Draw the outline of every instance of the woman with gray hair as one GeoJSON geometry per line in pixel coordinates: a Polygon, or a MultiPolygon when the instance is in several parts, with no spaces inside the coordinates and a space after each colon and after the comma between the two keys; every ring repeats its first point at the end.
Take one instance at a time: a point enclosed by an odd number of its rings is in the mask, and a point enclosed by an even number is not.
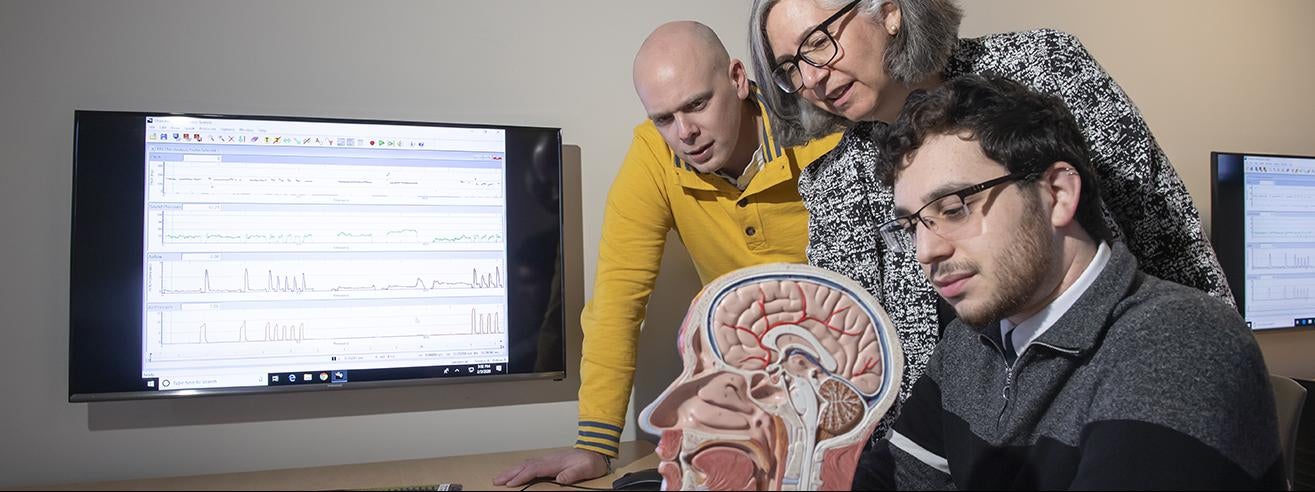
{"type": "MultiPolygon", "coordinates": [[[[1103,188],[1104,218],[1114,235],[1127,244],[1146,273],[1200,289],[1232,304],[1232,296],[1189,194],[1128,96],[1097,63],[1074,36],[1049,29],[958,39],[961,10],[950,0],[754,0],[750,23],[750,48],[755,74],[771,112],[777,139],[787,146],[843,129],[846,133],[836,148],[803,170],[798,189],[810,214],[808,256],[810,263],[851,277],[871,292],[889,313],[900,335],[906,360],[901,402],[921,375],[943,327],[954,315],[928,282],[913,254],[886,250],[877,228],[894,217],[892,191],[873,176],[877,140],[896,118],[909,94],[966,74],[985,74],[1009,77],[1041,93],[1059,96],[1074,114],[1091,149],[1091,162],[1103,188]]],[[[899,410],[896,405],[873,437],[881,438],[899,410]]]]}

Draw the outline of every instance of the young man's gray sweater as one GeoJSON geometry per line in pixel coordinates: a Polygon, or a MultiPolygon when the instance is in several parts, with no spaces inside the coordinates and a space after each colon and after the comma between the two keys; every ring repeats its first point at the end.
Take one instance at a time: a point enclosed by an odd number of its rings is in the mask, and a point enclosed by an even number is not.
{"type": "Polygon", "coordinates": [[[861,461],[855,479],[855,489],[887,488],[912,489],[980,488],[995,489],[1177,489],[1280,488],[1284,485],[1273,395],[1267,371],[1254,337],[1234,308],[1199,291],[1138,272],[1136,260],[1122,243],[1115,243],[1110,260],[1095,282],[1055,324],[1022,350],[1012,368],[1006,364],[1001,348],[998,322],[978,331],[956,320],[949,328],[904,407],[889,440],[877,444],[861,461]]]}

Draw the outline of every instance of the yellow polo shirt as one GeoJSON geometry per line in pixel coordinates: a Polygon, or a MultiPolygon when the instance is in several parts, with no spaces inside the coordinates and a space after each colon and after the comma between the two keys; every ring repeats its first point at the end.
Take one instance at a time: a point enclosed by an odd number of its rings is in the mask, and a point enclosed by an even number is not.
{"type": "Polygon", "coordinates": [[[582,311],[583,346],[577,447],[615,457],[633,384],[639,330],[656,280],[668,230],[676,229],[704,284],[735,269],[771,262],[805,263],[808,218],[796,186],[801,169],[836,145],[839,133],[797,147],[783,148],[773,141],[769,119],[755,88],[753,95],[763,113],[760,135],[765,164],[742,191],[719,175],[701,173],[686,164],[667,146],[651,120],[637,126],[627,156],[609,192],[605,208],[593,296],[582,311]]]}

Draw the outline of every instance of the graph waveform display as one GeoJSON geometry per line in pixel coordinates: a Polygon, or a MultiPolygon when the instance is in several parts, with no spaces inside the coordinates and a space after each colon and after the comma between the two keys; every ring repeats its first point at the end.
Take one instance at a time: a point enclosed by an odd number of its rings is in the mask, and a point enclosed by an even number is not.
{"type": "Polygon", "coordinates": [[[153,262],[148,265],[150,295],[152,301],[205,302],[232,300],[296,300],[341,298],[343,293],[376,298],[425,296],[447,292],[451,295],[501,295],[500,289],[505,289],[505,277],[501,259],[363,260],[247,262],[241,261],[167,261],[153,262]]]}
{"type": "Polygon", "coordinates": [[[1251,248],[1250,253],[1250,262],[1249,267],[1253,270],[1308,270],[1315,267],[1315,248],[1251,248]]]}
{"type": "Polygon", "coordinates": [[[1310,200],[1310,196],[1315,195],[1315,186],[1294,186],[1271,185],[1267,186],[1248,186],[1247,191],[1247,210],[1257,212],[1267,211],[1272,212],[1315,212],[1315,201],[1310,200]]]}
{"type": "Polygon", "coordinates": [[[466,333],[416,333],[392,335],[339,335],[328,338],[306,338],[305,322],[288,322],[268,321],[255,330],[250,329],[251,322],[245,320],[234,330],[219,330],[234,332],[226,335],[220,334],[212,336],[207,322],[195,327],[196,339],[173,340],[165,339],[162,345],[251,343],[260,342],[288,342],[299,343],[307,341],[379,340],[389,338],[423,338],[452,336],[502,334],[501,325],[501,315],[497,313],[480,313],[471,308],[471,324],[470,331],[466,333]]]}
{"type": "Polygon", "coordinates": [[[218,205],[202,210],[157,209],[149,212],[148,250],[155,252],[178,251],[236,252],[249,251],[389,251],[400,250],[446,251],[457,250],[486,251],[506,249],[502,217],[497,211],[456,213],[277,211],[225,210],[218,205]]]}
{"type": "Polygon", "coordinates": [[[1311,279],[1295,281],[1256,281],[1249,288],[1248,295],[1254,301],[1291,301],[1312,300],[1312,286],[1311,279]]]}
{"type": "Polygon", "coordinates": [[[435,160],[431,166],[417,166],[412,162],[396,165],[381,163],[366,165],[307,163],[276,163],[189,161],[156,161],[152,167],[150,200],[180,203],[210,203],[355,204],[422,205],[472,203],[496,204],[502,201],[504,184],[500,167],[469,167],[469,161],[458,162],[435,160]]]}
{"type": "Polygon", "coordinates": [[[1277,328],[1295,326],[1295,320],[1310,318],[1315,311],[1315,275],[1294,275],[1286,274],[1248,279],[1245,289],[1247,300],[1245,304],[1245,316],[1247,320],[1256,324],[1260,328],[1277,328]]]}
{"type": "Polygon", "coordinates": [[[467,289],[500,288],[504,287],[500,272],[483,275],[473,269],[471,281],[455,282],[435,280],[427,282],[418,276],[410,285],[391,284],[387,285],[372,284],[368,285],[336,286],[320,289],[311,286],[306,280],[305,274],[276,276],[272,271],[267,271],[266,280],[263,287],[251,287],[249,271],[244,269],[242,287],[230,289],[217,289],[211,286],[209,270],[204,270],[201,287],[194,289],[162,289],[160,293],[167,294],[241,293],[264,292],[323,292],[391,290],[431,290],[456,288],[467,289]]]}
{"type": "Polygon", "coordinates": [[[163,235],[165,244],[174,243],[210,244],[239,243],[249,244],[256,243],[291,244],[331,244],[357,242],[380,242],[389,244],[408,243],[415,243],[423,245],[461,243],[494,243],[501,242],[503,238],[502,233],[480,234],[452,234],[421,237],[418,231],[411,230],[408,236],[405,231],[390,231],[378,236],[371,232],[341,232],[332,233],[324,240],[313,233],[297,234],[263,234],[259,233],[241,234],[223,234],[219,233],[201,234],[167,234],[163,235]],[[378,237],[382,237],[383,241],[374,241],[378,237]]]}
{"type": "MultiPolygon", "coordinates": [[[[413,128],[404,131],[434,138],[381,139],[376,150],[373,135],[358,146],[353,136],[321,141],[323,135],[286,133],[250,138],[253,145],[206,147],[156,145],[154,136],[147,141],[142,270],[145,318],[141,325],[144,372],[183,367],[264,367],[309,361],[345,361],[350,368],[431,365],[437,360],[504,360],[508,355],[508,218],[517,214],[507,199],[506,137],[500,130],[413,128]]],[[[217,134],[207,136],[214,143],[248,143],[217,134]]],[[[373,125],[333,131],[365,132],[373,125]]],[[[201,135],[194,132],[191,142],[201,143],[201,135]]]]}
{"type": "Polygon", "coordinates": [[[286,341],[299,342],[305,338],[305,323],[282,323],[274,321],[265,322],[262,328],[255,330],[248,329],[248,322],[244,322],[237,327],[235,336],[229,337],[218,335],[212,338],[209,330],[208,323],[202,323],[196,327],[197,336],[195,340],[190,339],[182,340],[163,340],[163,345],[194,344],[192,343],[207,344],[262,342],[282,342],[286,341]]]}
{"type": "Polygon", "coordinates": [[[148,330],[149,342],[159,349],[156,361],[175,359],[185,360],[203,357],[212,361],[278,355],[327,355],[348,353],[359,354],[493,349],[505,348],[506,340],[502,322],[505,312],[503,306],[495,304],[449,304],[445,305],[407,305],[343,308],[264,309],[169,311],[150,313],[153,329],[148,330]]]}
{"type": "Polygon", "coordinates": [[[340,286],[327,289],[331,292],[346,291],[379,290],[385,291],[400,290],[419,290],[424,291],[446,289],[477,289],[504,288],[500,272],[496,272],[486,275],[482,275],[476,271],[472,270],[472,277],[470,281],[454,282],[435,280],[427,282],[418,276],[413,283],[406,285],[397,284],[383,285],[351,286],[340,286]]]}
{"type": "Polygon", "coordinates": [[[501,314],[496,312],[492,313],[479,313],[473,307],[470,311],[471,334],[499,334],[503,333],[501,326],[501,314]]]}
{"type": "Polygon", "coordinates": [[[1298,214],[1294,215],[1260,215],[1248,217],[1248,230],[1251,242],[1315,242],[1315,215],[1307,214],[1298,214]]]}
{"type": "Polygon", "coordinates": [[[216,288],[212,286],[210,270],[206,269],[203,273],[200,287],[192,289],[163,288],[159,291],[163,294],[194,294],[227,293],[276,292],[299,292],[314,291],[308,287],[304,274],[290,276],[286,275],[280,276],[274,274],[272,270],[267,272],[266,281],[263,287],[251,287],[249,271],[244,268],[242,286],[235,288],[216,288]]]}

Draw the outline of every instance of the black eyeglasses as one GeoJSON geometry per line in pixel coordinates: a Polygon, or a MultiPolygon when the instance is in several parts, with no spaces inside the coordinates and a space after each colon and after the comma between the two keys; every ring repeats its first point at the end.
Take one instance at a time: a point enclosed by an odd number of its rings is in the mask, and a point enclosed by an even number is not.
{"type": "Polygon", "coordinates": [[[980,233],[980,220],[969,220],[972,216],[970,207],[966,204],[966,198],[996,186],[1015,181],[1030,181],[1039,177],[1041,173],[1029,172],[1018,172],[996,178],[949,193],[932,200],[913,213],[896,218],[880,225],[879,230],[886,247],[896,252],[914,252],[917,224],[921,223],[930,231],[947,240],[963,239],[980,233]]]}
{"type": "Polygon", "coordinates": [[[838,43],[828,29],[829,25],[833,23],[854,8],[861,0],[854,0],[819,24],[809,32],[799,46],[795,55],[790,59],[777,64],[772,73],[773,80],[782,91],[792,94],[802,89],[804,80],[797,61],[801,60],[815,67],[821,68],[833,61],[838,52],[838,43]]]}

